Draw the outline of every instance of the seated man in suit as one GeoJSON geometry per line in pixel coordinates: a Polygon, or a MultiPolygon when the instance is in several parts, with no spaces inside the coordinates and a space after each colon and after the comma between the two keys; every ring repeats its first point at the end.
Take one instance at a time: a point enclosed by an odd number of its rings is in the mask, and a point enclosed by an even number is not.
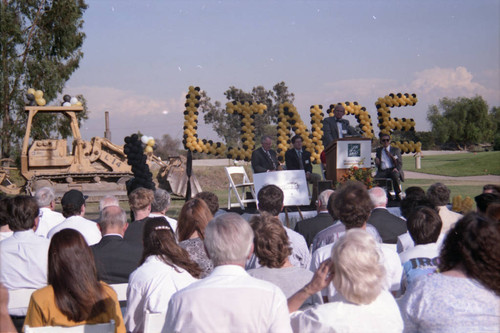
{"type": "Polygon", "coordinates": [[[295,135],[291,140],[293,148],[289,149],[285,154],[285,161],[287,170],[304,170],[305,172],[307,181],[312,184],[313,189],[312,194],[311,203],[312,207],[315,203],[318,195],[318,183],[321,179],[320,175],[312,173],[311,153],[303,148],[303,141],[301,135],[295,135]]]}
{"type": "Polygon", "coordinates": [[[401,200],[400,194],[401,194],[400,180],[404,182],[404,174],[402,168],[402,161],[401,152],[399,148],[391,146],[391,138],[389,134],[380,133],[380,141],[383,146],[376,149],[376,154],[375,163],[378,169],[375,178],[390,178],[396,195],[396,200],[401,200]]]}
{"type": "Polygon", "coordinates": [[[128,242],[122,238],[128,225],[126,219],[126,214],[124,210],[117,206],[108,206],[101,211],[99,223],[99,227],[102,233],[102,238],[100,242],[91,247],[96,265],[98,277],[98,279],[110,284],[117,283],[128,283],[129,276],[139,265],[142,253],[142,247],[134,243],[128,242]]]}
{"type": "Polygon", "coordinates": [[[281,166],[277,159],[277,155],[275,151],[271,149],[272,141],[271,136],[266,135],[261,138],[261,143],[262,147],[257,149],[253,151],[251,159],[252,168],[254,173],[263,173],[265,172],[281,170],[281,166]]]}
{"type": "Polygon", "coordinates": [[[387,198],[386,191],[380,187],[374,187],[368,191],[369,195],[374,207],[367,222],[375,227],[382,239],[382,243],[396,244],[399,236],[407,232],[407,226],[406,221],[390,213],[386,207],[388,199],[387,198]]]}
{"type": "Polygon", "coordinates": [[[323,123],[323,143],[325,150],[329,144],[335,140],[349,136],[359,137],[361,135],[350,125],[348,120],[342,118],[345,114],[345,108],[341,104],[337,104],[334,108],[334,116],[330,117],[324,118],[323,123]]]}

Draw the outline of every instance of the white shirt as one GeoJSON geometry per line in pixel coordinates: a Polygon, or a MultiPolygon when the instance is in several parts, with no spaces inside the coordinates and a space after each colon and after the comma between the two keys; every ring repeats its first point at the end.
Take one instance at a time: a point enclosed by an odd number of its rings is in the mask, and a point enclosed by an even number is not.
{"type": "Polygon", "coordinates": [[[4,232],[0,232],[0,241],[1,241],[10,237],[13,235],[13,231],[6,231],[4,232]]]}
{"type": "MultiPolygon", "coordinates": [[[[292,248],[292,252],[288,259],[293,266],[308,269],[310,265],[311,259],[311,255],[307,246],[307,243],[302,235],[289,228],[284,226],[286,232],[289,239],[290,247],[292,248]]],[[[255,254],[252,254],[251,258],[247,261],[246,268],[247,270],[256,268],[261,267],[255,254]]]]}
{"type": "Polygon", "coordinates": [[[398,306],[393,296],[388,292],[383,290],[379,295],[372,303],[364,305],[358,305],[347,301],[340,295],[336,296],[336,301],[311,308],[304,311],[298,311],[291,314],[291,323],[293,332],[390,332],[403,332],[403,323],[398,306]]]}
{"type": "Polygon", "coordinates": [[[439,214],[440,217],[442,221],[442,226],[441,233],[447,233],[452,226],[459,220],[464,216],[460,214],[452,211],[447,208],[447,206],[438,206],[439,214]]]}
{"type": "MultiPolygon", "coordinates": [[[[10,237],[0,242],[0,281],[8,290],[15,289],[29,288],[38,289],[47,286],[48,250],[50,244],[49,240],[35,235],[32,229],[24,231],[17,231],[10,237]]],[[[27,308],[11,311],[11,315],[25,315],[27,308]]]]}
{"type": "Polygon", "coordinates": [[[176,220],[165,215],[155,213],[151,213],[150,212],[149,217],[162,217],[166,219],[169,223],[170,225],[173,229],[174,234],[176,233],[177,227],[177,220],[176,220]]]}
{"type": "MultiPolygon", "coordinates": [[[[390,153],[390,146],[389,146],[386,148],[382,149],[381,158],[381,168],[382,170],[395,168],[389,156],[388,153],[390,153]]],[[[397,158],[397,156],[394,156],[394,158],[397,158]]]]}
{"type": "MultiPolygon", "coordinates": [[[[380,258],[382,263],[386,270],[386,279],[384,286],[387,290],[396,291],[400,289],[400,285],[402,273],[402,266],[398,255],[391,244],[377,243],[380,251],[380,258]]],[[[311,271],[315,272],[323,261],[330,258],[333,247],[335,243],[331,243],[318,249],[313,253],[313,257],[311,261],[311,271]]],[[[330,301],[336,293],[335,288],[331,282],[329,286],[322,291],[322,296],[328,296],[330,301]]]]}
{"type": "Polygon", "coordinates": [[[427,244],[417,245],[399,254],[401,265],[412,259],[421,257],[426,258],[434,258],[439,256],[439,249],[437,243],[431,243],[427,244]]]}
{"type": "Polygon", "coordinates": [[[52,238],[54,234],[64,229],[73,229],[78,231],[82,234],[86,241],[89,246],[99,243],[102,237],[100,231],[97,226],[97,223],[80,216],[75,215],[67,218],[61,223],[55,227],[51,229],[47,235],[47,238],[52,238]]]}
{"type": "Polygon", "coordinates": [[[282,291],[276,286],[268,282],[251,277],[246,273],[242,267],[234,265],[217,266],[212,273],[205,278],[194,283],[173,295],[169,304],[165,325],[162,332],[236,332],[240,333],[249,332],[291,332],[287,301],[282,291]]]}
{"type": "Polygon", "coordinates": [[[39,219],[39,223],[37,228],[35,234],[42,237],[47,237],[48,232],[53,228],[64,221],[65,217],[60,213],[52,210],[46,207],[42,207],[40,210],[39,219]]]}
{"type": "Polygon", "coordinates": [[[127,309],[124,318],[127,332],[142,332],[144,328],[146,310],[153,312],[166,312],[168,307],[168,303],[172,295],[179,290],[189,285],[197,280],[182,268],[177,267],[177,270],[171,266],[167,265],[156,256],[149,256],[141,266],[131,273],[127,291],[127,309]]]}

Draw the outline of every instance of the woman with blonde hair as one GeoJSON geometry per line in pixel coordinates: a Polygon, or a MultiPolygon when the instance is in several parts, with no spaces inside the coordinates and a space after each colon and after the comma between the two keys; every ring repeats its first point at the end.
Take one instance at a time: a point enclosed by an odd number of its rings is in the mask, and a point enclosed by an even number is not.
{"type": "Polygon", "coordinates": [[[82,235],[78,231],[71,229],[63,229],[55,234],[51,240],[48,257],[48,281],[49,285],[34,292],[31,297],[25,321],[25,325],[32,327],[49,326],[75,326],[85,324],[105,323],[114,320],[116,325],[115,332],[125,332],[125,327],[116,294],[112,288],[106,284],[97,280],[97,273],[92,252],[82,235]]]}
{"type": "Polygon", "coordinates": [[[195,198],[186,202],[182,208],[178,218],[177,235],[179,245],[187,251],[191,259],[199,265],[202,271],[201,278],[205,277],[212,271],[214,267],[212,262],[209,258],[207,254],[203,243],[204,239],[205,229],[208,223],[213,217],[209,208],[203,199],[195,198]]]}
{"type": "Polygon", "coordinates": [[[336,242],[332,250],[331,259],[322,263],[311,281],[287,301],[291,315],[291,324],[294,332],[320,332],[331,331],[354,332],[403,332],[403,322],[396,302],[390,292],[384,289],[384,278],[386,273],[384,267],[380,262],[380,256],[375,239],[363,229],[351,229],[336,242]],[[296,311],[305,299],[325,288],[332,281],[337,293],[332,302],[314,307],[304,311],[296,311]]]}

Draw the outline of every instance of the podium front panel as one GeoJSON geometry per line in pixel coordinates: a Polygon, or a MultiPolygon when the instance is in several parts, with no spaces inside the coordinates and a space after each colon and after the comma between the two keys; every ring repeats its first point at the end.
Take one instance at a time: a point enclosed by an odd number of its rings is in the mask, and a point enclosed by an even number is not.
{"type": "Polygon", "coordinates": [[[347,169],[353,166],[357,166],[360,168],[371,168],[371,141],[364,139],[359,140],[352,139],[348,140],[337,140],[336,169],[347,169]]]}

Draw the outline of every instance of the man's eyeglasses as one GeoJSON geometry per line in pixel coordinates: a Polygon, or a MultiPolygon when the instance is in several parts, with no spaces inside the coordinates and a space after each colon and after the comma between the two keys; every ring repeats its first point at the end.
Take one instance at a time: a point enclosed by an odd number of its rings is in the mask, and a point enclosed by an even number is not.
{"type": "Polygon", "coordinates": [[[391,140],[389,139],[383,139],[379,141],[383,142],[388,142],[391,140]]]}

